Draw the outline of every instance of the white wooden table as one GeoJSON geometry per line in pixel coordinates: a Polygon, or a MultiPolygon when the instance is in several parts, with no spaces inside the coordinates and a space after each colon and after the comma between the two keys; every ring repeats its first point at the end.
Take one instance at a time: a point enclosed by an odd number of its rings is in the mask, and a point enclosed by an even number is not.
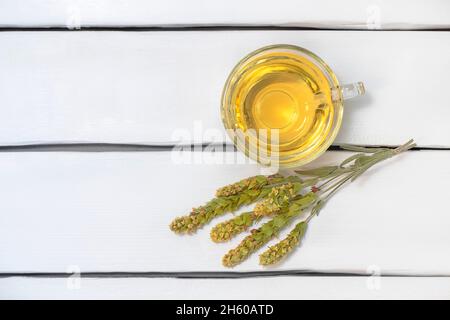
{"type": "MultiPolygon", "coordinates": [[[[450,188],[450,107],[447,76],[450,70],[450,2],[446,1],[320,1],[246,1],[103,1],[1,0],[0,11],[0,298],[247,298],[258,299],[295,298],[450,298],[450,206],[447,198],[450,188]],[[344,124],[336,142],[366,145],[396,145],[414,137],[419,147],[375,169],[340,192],[312,224],[302,248],[277,268],[259,268],[255,256],[231,271],[221,266],[220,256],[236,243],[217,245],[208,241],[208,227],[192,237],[173,236],[167,226],[171,219],[210,199],[216,187],[260,172],[256,164],[221,164],[210,160],[229,155],[244,159],[234,152],[186,151],[174,157],[173,144],[227,143],[219,117],[220,91],[229,71],[242,56],[260,46],[277,43],[289,43],[309,48],[330,64],[343,83],[364,80],[369,94],[346,104],[344,124]],[[194,163],[179,163],[180,156],[194,163]]],[[[334,163],[349,154],[341,151],[329,151],[314,164],[334,163]]]]}

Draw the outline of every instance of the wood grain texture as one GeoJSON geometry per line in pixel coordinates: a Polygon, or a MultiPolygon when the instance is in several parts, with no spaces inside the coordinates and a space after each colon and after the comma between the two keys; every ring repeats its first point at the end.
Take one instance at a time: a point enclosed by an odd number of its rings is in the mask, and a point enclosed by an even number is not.
{"type": "MultiPolygon", "coordinates": [[[[240,241],[218,245],[211,242],[208,235],[211,225],[203,229],[194,236],[176,236],[169,231],[168,224],[175,216],[187,213],[192,206],[200,205],[212,196],[216,187],[260,172],[254,164],[226,165],[206,164],[197,159],[197,164],[174,164],[175,157],[171,152],[148,153],[48,153],[0,153],[0,193],[2,197],[0,204],[0,272],[66,272],[70,266],[77,266],[82,272],[99,271],[227,271],[221,265],[221,256],[240,241]]],[[[303,246],[276,269],[257,266],[257,254],[233,271],[276,270],[311,270],[329,272],[356,272],[364,274],[375,268],[384,274],[450,275],[450,259],[448,253],[450,242],[447,196],[450,178],[450,152],[416,151],[407,153],[380,166],[340,192],[311,224],[303,246]]],[[[349,154],[343,152],[327,152],[315,165],[334,163],[349,154]]],[[[186,152],[187,157],[211,157],[212,153],[186,152]]],[[[230,152],[228,156],[241,155],[230,152]]]]}
{"type": "Polygon", "coordinates": [[[16,278],[0,279],[0,299],[7,299],[228,299],[248,299],[252,300],[263,299],[409,299],[450,299],[450,278],[375,278],[359,277],[355,278],[339,277],[335,278],[331,277],[318,278],[314,277],[278,277],[276,278],[264,278],[233,280],[224,280],[198,279],[194,280],[176,279],[83,279],[79,282],[75,279],[48,279],[16,278]]]}
{"type": "Polygon", "coordinates": [[[275,3],[267,0],[249,0],[245,1],[231,0],[225,2],[197,0],[186,1],[178,0],[156,1],[134,0],[123,1],[87,0],[29,0],[25,1],[4,0],[0,1],[0,26],[118,26],[157,26],[190,25],[279,25],[338,28],[366,28],[376,24],[383,28],[425,28],[448,27],[450,23],[449,11],[450,7],[448,1],[442,0],[421,1],[353,0],[343,3],[330,0],[318,0],[313,2],[304,0],[280,0],[275,3]]]}
{"type": "Polygon", "coordinates": [[[368,95],[346,103],[343,128],[335,143],[382,144],[395,144],[414,136],[420,146],[450,146],[450,127],[446,124],[450,114],[450,106],[446,96],[447,82],[442,80],[442,75],[450,72],[450,32],[297,31],[224,31],[220,32],[85,32],[78,33],[60,32],[0,32],[0,94],[2,107],[0,111],[0,144],[9,145],[33,143],[86,142],[171,144],[175,142],[222,142],[226,140],[219,114],[221,90],[228,74],[237,61],[250,51],[265,45],[277,43],[290,43],[308,48],[328,62],[343,83],[365,81],[368,95]]]}

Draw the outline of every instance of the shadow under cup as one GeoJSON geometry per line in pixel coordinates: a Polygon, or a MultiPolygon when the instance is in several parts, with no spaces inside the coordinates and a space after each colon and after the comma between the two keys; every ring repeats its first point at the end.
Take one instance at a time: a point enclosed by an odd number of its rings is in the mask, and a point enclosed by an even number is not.
{"type": "Polygon", "coordinates": [[[332,70],[317,56],[308,50],[290,45],[273,45],[256,50],[245,57],[237,64],[228,77],[222,94],[221,111],[222,120],[228,134],[237,148],[249,157],[263,165],[284,168],[298,167],[312,161],[322,154],[333,142],[340,128],[343,115],[343,100],[363,94],[364,90],[362,83],[341,86],[332,70]]]}

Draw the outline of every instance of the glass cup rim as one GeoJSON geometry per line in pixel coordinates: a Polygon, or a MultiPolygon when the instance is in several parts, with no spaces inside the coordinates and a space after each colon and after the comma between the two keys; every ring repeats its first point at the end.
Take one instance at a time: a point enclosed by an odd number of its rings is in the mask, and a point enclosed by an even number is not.
{"type": "Polygon", "coordinates": [[[304,56],[317,66],[327,79],[330,87],[333,93],[337,94],[337,97],[333,98],[333,106],[336,111],[332,129],[322,144],[320,145],[312,156],[287,163],[282,163],[280,160],[277,165],[282,168],[290,168],[299,167],[316,159],[324,153],[334,141],[341,127],[343,115],[343,103],[342,93],[340,89],[340,84],[335,74],[328,64],[323,61],[319,56],[309,50],[299,46],[288,44],[273,44],[264,46],[249,53],[239,60],[239,61],[233,68],[229,74],[222,90],[221,105],[221,118],[228,135],[238,149],[252,159],[261,164],[257,157],[252,156],[251,152],[243,147],[242,143],[237,143],[235,139],[239,139],[239,136],[235,134],[227,126],[230,122],[226,114],[225,102],[229,94],[232,81],[236,76],[241,67],[250,61],[257,59],[259,54],[264,54],[273,50],[291,51],[295,54],[304,56]]]}

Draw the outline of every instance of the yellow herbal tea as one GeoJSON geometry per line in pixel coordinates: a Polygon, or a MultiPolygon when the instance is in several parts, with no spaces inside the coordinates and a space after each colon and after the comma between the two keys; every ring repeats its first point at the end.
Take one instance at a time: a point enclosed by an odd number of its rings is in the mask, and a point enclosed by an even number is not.
{"type": "MultiPolygon", "coordinates": [[[[315,55],[301,48],[289,46],[273,46],[261,49],[248,56],[238,64],[232,72],[225,87],[222,102],[222,115],[226,129],[242,131],[242,141],[237,143],[237,147],[261,163],[262,157],[271,157],[276,156],[279,165],[284,167],[301,165],[314,159],[330,145],[336,134],[342,118],[342,98],[336,78],[329,68],[315,55]],[[256,153],[249,150],[256,145],[258,149],[265,148],[266,155],[262,155],[260,150],[256,153]],[[252,140],[248,131],[255,132],[257,138],[252,140]]],[[[239,140],[239,133],[232,137],[239,140]]]]}
{"type": "Polygon", "coordinates": [[[272,129],[278,129],[279,152],[284,153],[297,152],[301,150],[312,152],[314,145],[321,144],[327,137],[328,133],[332,126],[329,120],[334,112],[330,89],[327,80],[316,67],[303,57],[281,57],[276,53],[271,53],[264,57],[264,61],[254,65],[243,73],[235,88],[236,92],[233,103],[236,109],[236,127],[245,130],[249,128],[258,129],[267,129],[269,137],[272,129]]]}

